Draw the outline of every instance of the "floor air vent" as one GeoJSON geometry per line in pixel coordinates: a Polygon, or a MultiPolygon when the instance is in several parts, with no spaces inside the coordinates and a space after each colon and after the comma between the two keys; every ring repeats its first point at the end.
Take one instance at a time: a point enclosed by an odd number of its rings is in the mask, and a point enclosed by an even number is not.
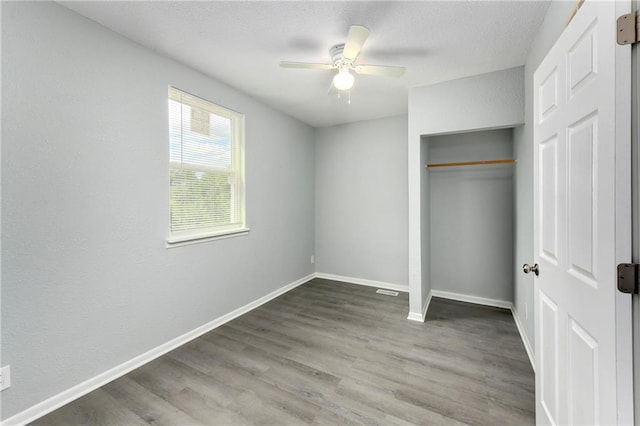
{"type": "Polygon", "coordinates": [[[376,292],[376,293],[390,296],[398,296],[399,293],[397,291],[393,291],[381,289],[377,289],[376,292]]]}

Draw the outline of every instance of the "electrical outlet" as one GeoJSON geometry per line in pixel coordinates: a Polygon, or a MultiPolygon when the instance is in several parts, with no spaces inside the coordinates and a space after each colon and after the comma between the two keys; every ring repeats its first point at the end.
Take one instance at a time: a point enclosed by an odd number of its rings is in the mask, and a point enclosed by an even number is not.
{"type": "Polygon", "coordinates": [[[315,257],[316,256],[312,255],[310,257],[310,264],[314,264],[315,262],[315,257]]]}
{"type": "Polygon", "coordinates": [[[0,370],[0,391],[2,391],[10,387],[11,383],[10,382],[10,365],[3,367],[0,370]]]}

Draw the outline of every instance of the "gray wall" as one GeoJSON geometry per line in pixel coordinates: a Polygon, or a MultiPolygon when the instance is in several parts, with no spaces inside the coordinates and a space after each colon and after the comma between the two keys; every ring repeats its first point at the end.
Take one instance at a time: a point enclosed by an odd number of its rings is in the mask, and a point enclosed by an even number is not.
{"type": "Polygon", "coordinates": [[[522,67],[508,69],[428,86],[413,88],[409,90],[408,139],[408,154],[409,254],[410,315],[414,317],[420,315],[431,288],[431,282],[423,282],[431,274],[422,270],[430,268],[428,246],[425,249],[423,223],[428,213],[428,191],[423,188],[429,186],[429,178],[424,167],[423,137],[446,133],[455,133],[498,128],[514,127],[522,124],[524,120],[524,71],[522,67]]]}
{"type": "MultiPolygon", "coordinates": [[[[429,230],[431,251],[430,274],[432,289],[510,302],[513,296],[513,166],[509,165],[435,168],[429,169],[430,185],[430,221],[429,230]]],[[[429,163],[442,163],[513,158],[513,129],[488,131],[463,133],[428,138],[429,163]]]]}
{"type": "Polygon", "coordinates": [[[400,116],[316,129],[316,268],[317,272],[384,282],[404,286],[408,286],[407,242],[406,142],[407,137],[407,116],[400,116]]]}
{"type": "Polygon", "coordinates": [[[560,35],[574,2],[552,1],[539,31],[530,48],[525,67],[525,125],[514,132],[514,153],[518,162],[516,168],[515,208],[516,214],[514,300],[515,310],[523,324],[526,335],[533,350],[535,347],[534,318],[533,314],[534,288],[533,276],[522,273],[521,265],[533,262],[533,111],[533,75],[538,66],[560,35]]]}
{"type": "Polygon", "coordinates": [[[511,127],[522,124],[524,108],[524,67],[517,67],[421,87],[411,88],[409,94],[409,120],[415,119],[415,131],[422,135],[433,135],[490,128],[511,127]]]}
{"type": "Polygon", "coordinates": [[[4,419],[37,403],[313,272],[309,259],[314,249],[314,129],[261,105],[245,95],[129,41],[54,3],[2,3],[2,365],[11,364],[12,387],[2,392],[2,415],[4,419]],[[164,248],[168,227],[168,145],[167,88],[169,84],[246,114],[246,174],[249,235],[170,249],[164,248]]]}

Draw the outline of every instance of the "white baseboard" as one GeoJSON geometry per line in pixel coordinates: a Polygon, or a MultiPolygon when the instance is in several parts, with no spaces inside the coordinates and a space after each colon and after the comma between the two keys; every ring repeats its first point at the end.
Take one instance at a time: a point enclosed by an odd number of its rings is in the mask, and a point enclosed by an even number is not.
{"type": "Polygon", "coordinates": [[[533,350],[529,340],[525,332],[523,325],[517,312],[515,309],[515,306],[512,306],[511,311],[522,341],[535,374],[535,354],[533,350]]]}
{"type": "Polygon", "coordinates": [[[407,319],[413,321],[420,322],[424,322],[420,313],[413,312],[409,312],[407,319]]]}
{"type": "Polygon", "coordinates": [[[409,290],[408,285],[403,285],[384,282],[351,277],[342,276],[317,272],[314,277],[318,278],[349,283],[392,290],[403,292],[408,292],[409,290]]]}
{"type": "Polygon", "coordinates": [[[426,319],[427,312],[431,302],[433,296],[433,292],[430,290],[426,301],[424,306],[422,310],[422,317],[423,323],[426,319]]]}
{"type": "Polygon", "coordinates": [[[438,297],[447,299],[460,301],[488,306],[497,307],[507,309],[511,309],[512,305],[512,302],[475,296],[443,291],[439,290],[432,290],[432,294],[434,297],[438,297]]]}
{"type": "Polygon", "coordinates": [[[434,292],[430,291],[426,300],[422,308],[421,313],[411,312],[409,312],[409,314],[407,318],[409,320],[420,322],[425,322],[428,309],[429,306],[432,299],[433,293],[434,292]]]}
{"type": "Polygon", "coordinates": [[[3,421],[1,426],[25,425],[86,394],[116,379],[141,366],[190,341],[242,315],[279,296],[294,288],[303,284],[314,278],[316,274],[311,274],[284,286],[266,295],[216,319],[154,348],[102,373],[60,393],[25,410],[3,421]]]}

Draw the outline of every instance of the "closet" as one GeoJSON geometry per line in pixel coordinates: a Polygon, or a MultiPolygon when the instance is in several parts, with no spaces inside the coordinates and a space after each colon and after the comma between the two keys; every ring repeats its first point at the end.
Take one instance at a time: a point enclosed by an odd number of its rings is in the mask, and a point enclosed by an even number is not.
{"type": "Polygon", "coordinates": [[[476,300],[499,306],[510,305],[513,297],[514,261],[514,179],[516,163],[513,159],[513,128],[424,137],[422,143],[426,161],[424,173],[428,173],[428,184],[422,188],[422,197],[428,197],[423,204],[429,209],[426,221],[429,248],[430,280],[433,295],[468,300],[476,300]]]}

